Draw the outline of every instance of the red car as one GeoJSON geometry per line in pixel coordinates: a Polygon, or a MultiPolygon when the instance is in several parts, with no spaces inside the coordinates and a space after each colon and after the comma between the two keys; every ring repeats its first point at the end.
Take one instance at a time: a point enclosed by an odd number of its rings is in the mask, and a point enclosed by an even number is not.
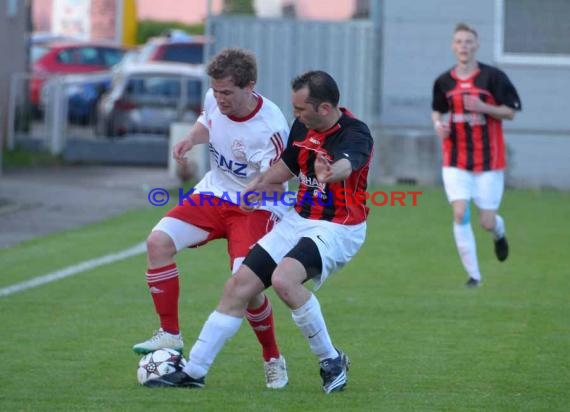
{"type": "Polygon", "coordinates": [[[94,43],[51,43],[32,46],[32,77],[30,85],[30,100],[34,107],[38,107],[40,98],[41,89],[44,82],[50,75],[57,74],[72,74],[89,73],[101,71],[106,71],[119,62],[127,50],[123,47],[111,45],[94,43]]]}

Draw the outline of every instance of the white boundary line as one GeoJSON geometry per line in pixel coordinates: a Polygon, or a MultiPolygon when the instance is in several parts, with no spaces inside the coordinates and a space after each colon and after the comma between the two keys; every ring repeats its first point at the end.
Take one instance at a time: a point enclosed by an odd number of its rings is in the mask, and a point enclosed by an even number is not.
{"type": "Polygon", "coordinates": [[[106,255],[79,263],[35,278],[0,289],[0,298],[53,282],[105,265],[129,258],[146,252],[146,244],[143,242],[132,247],[116,253],[106,255]]]}

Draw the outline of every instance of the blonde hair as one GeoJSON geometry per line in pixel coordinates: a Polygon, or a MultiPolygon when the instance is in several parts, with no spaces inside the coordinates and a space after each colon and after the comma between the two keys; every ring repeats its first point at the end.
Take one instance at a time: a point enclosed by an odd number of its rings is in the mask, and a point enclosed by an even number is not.
{"type": "Polygon", "coordinates": [[[478,38],[478,34],[476,30],[471,26],[465,23],[461,22],[456,25],[454,30],[454,34],[460,31],[465,31],[471,33],[477,38],[478,38]]]}

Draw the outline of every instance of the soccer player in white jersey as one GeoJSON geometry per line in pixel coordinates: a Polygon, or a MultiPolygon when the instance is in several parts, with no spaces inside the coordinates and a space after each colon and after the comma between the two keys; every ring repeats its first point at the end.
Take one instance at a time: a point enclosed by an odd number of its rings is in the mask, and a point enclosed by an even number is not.
{"type": "MultiPolygon", "coordinates": [[[[147,239],[147,266],[146,279],[160,322],[160,329],[148,340],[134,345],[133,350],[142,354],[166,347],[182,351],[183,341],[180,333],[178,309],[179,291],[179,272],[173,257],[181,250],[202,245],[212,240],[223,238],[227,240],[232,274],[237,270],[252,245],[271,229],[280,212],[285,206],[270,201],[253,213],[245,213],[239,206],[240,194],[249,183],[278,160],[287,143],[289,128],[285,117],[275,104],[254,91],[257,75],[255,55],[245,50],[233,48],[223,50],[208,63],[207,71],[212,84],[204,100],[204,110],[187,137],[173,147],[173,156],[179,162],[184,162],[184,155],[197,144],[209,144],[210,170],[196,186],[194,192],[166,214],[152,230],[147,239]]],[[[267,388],[283,388],[288,382],[286,364],[276,342],[271,304],[264,294],[260,293],[249,302],[247,318],[262,347],[267,388]]]]}

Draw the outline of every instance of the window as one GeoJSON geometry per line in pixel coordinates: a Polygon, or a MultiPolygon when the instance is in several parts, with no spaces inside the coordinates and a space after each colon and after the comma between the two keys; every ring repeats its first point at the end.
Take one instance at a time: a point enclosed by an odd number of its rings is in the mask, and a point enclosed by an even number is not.
{"type": "Polygon", "coordinates": [[[138,76],[130,79],[127,86],[127,93],[132,96],[143,97],[147,97],[180,98],[180,78],[176,77],[168,77],[153,75],[147,76],[138,76]]]}
{"type": "Polygon", "coordinates": [[[203,53],[204,48],[202,44],[189,44],[179,43],[177,44],[170,44],[162,46],[164,49],[163,55],[159,57],[159,60],[175,62],[181,62],[191,64],[200,64],[204,62],[203,53]]]}
{"type": "Polygon", "coordinates": [[[101,64],[98,55],[97,49],[90,47],[75,47],[61,50],[56,57],[58,61],[64,64],[87,65],[96,66],[101,64]]]}
{"type": "Polygon", "coordinates": [[[122,58],[125,53],[125,51],[119,49],[109,48],[102,48],[100,49],[103,65],[107,67],[111,67],[117,64],[122,58]]]}
{"type": "Polygon", "coordinates": [[[496,57],[497,61],[505,63],[537,64],[544,65],[570,65],[570,1],[566,0],[497,0],[497,32],[496,57]]]}

